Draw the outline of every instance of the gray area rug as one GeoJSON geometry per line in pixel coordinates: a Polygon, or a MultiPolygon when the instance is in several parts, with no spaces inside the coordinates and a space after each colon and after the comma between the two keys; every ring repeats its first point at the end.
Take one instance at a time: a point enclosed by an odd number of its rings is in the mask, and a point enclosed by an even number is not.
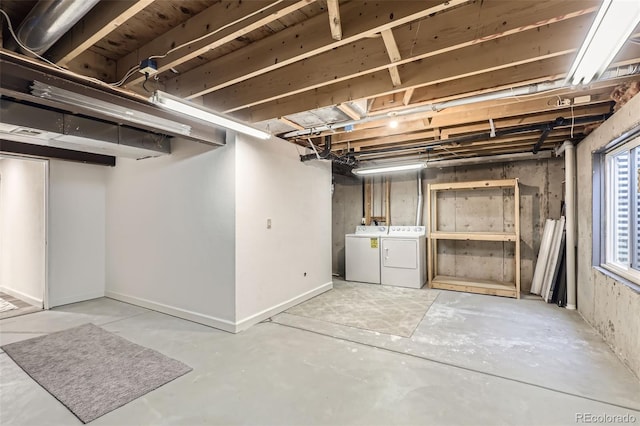
{"type": "Polygon", "coordinates": [[[18,307],[6,300],[0,297],[0,313],[3,312],[5,312],[11,310],[18,309],[18,307]]]}
{"type": "Polygon", "coordinates": [[[415,289],[348,282],[340,280],[334,280],[334,288],[303,303],[288,309],[287,313],[368,330],[405,337],[410,337],[439,293],[437,290],[423,289],[415,289]]]}
{"type": "Polygon", "coordinates": [[[5,310],[0,309],[0,320],[30,313],[37,312],[42,310],[42,306],[34,306],[12,296],[2,292],[0,292],[0,299],[5,301],[16,307],[14,310],[14,308],[5,310]]]}
{"type": "Polygon", "coordinates": [[[156,351],[133,343],[92,324],[86,324],[81,326],[39,337],[6,345],[1,348],[32,378],[68,408],[85,424],[193,370],[188,366],[156,351]]]}

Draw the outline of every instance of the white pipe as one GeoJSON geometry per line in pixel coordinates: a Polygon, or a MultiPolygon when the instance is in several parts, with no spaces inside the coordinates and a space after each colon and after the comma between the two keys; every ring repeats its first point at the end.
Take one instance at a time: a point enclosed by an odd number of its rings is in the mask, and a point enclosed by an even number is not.
{"type": "Polygon", "coordinates": [[[576,199],[575,195],[576,183],[575,150],[573,143],[569,141],[565,141],[563,145],[565,157],[565,193],[566,234],[567,290],[567,299],[566,308],[572,310],[576,310],[576,258],[575,254],[576,248],[576,236],[575,232],[576,226],[576,199]]]}
{"type": "Polygon", "coordinates": [[[423,199],[422,186],[421,171],[420,169],[417,173],[417,181],[418,193],[416,222],[416,226],[420,226],[422,221],[422,209],[423,199]]]}

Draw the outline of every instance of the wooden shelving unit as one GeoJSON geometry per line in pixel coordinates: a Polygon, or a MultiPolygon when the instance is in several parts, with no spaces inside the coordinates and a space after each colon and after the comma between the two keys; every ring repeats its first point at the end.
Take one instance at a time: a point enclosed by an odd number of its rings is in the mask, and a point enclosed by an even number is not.
{"type": "Polygon", "coordinates": [[[519,192],[518,179],[496,180],[432,184],[428,185],[427,211],[429,215],[428,226],[428,247],[427,251],[428,261],[428,280],[430,288],[435,288],[509,297],[520,298],[520,247],[519,192]],[[513,189],[514,197],[514,232],[462,232],[438,231],[437,196],[438,192],[445,191],[468,190],[480,190],[489,188],[500,188],[513,189]],[[439,240],[478,241],[511,242],[515,244],[514,260],[515,264],[514,274],[515,282],[503,282],[480,279],[439,275],[437,269],[437,246],[439,240]]]}

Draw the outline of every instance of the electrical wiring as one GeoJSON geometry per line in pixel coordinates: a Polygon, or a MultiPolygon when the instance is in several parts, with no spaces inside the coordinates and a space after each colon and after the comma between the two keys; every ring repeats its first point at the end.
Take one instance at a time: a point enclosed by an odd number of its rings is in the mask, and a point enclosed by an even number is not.
{"type": "Polygon", "coordinates": [[[178,50],[216,34],[226,29],[258,14],[262,13],[266,10],[271,8],[276,5],[283,2],[285,0],[278,0],[273,3],[245,16],[227,24],[215,30],[205,34],[195,39],[188,41],[169,50],[165,53],[161,55],[157,55],[149,56],[148,59],[162,59],[166,57],[172,53],[178,50]]]}
{"type": "Polygon", "coordinates": [[[118,87],[122,85],[139,67],[139,64],[131,68],[120,81],[112,83],[106,83],[100,80],[82,75],[67,69],[58,65],[37,53],[22,43],[15,32],[10,18],[6,11],[0,8],[0,14],[3,15],[7,22],[7,27],[11,36],[18,46],[27,52],[40,59],[57,69],[61,71],[85,78],[91,81],[101,84],[108,84],[109,86],[118,87]]]}

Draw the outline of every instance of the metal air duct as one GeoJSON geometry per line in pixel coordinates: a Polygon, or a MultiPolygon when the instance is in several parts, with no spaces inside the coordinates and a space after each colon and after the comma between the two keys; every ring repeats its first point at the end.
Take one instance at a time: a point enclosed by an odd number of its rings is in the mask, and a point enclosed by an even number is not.
{"type": "MultiPolygon", "coordinates": [[[[20,42],[36,54],[41,55],[45,52],[57,41],[90,10],[100,1],[98,0],[40,0],[33,8],[21,24],[17,32],[20,42]]],[[[31,52],[25,50],[21,48],[22,53],[32,56],[31,52]]]]}

